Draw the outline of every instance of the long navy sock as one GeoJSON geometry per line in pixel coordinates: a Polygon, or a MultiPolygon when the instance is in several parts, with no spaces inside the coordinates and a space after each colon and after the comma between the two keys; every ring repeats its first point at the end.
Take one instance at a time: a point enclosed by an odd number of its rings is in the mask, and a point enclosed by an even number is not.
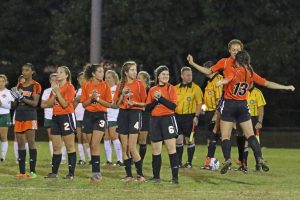
{"type": "Polygon", "coordinates": [[[226,161],[231,158],[231,144],[230,140],[226,139],[222,141],[222,147],[223,155],[225,159],[225,161],[226,161]]]}
{"type": "Polygon", "coordinates": [[[26,154],[26,150],[18,150],[19,158],[18,157],[19,166],[20,174],[25,174],[25,168],[26,154]]]}
{"type": "MultiPolygon", "coordinates": [[[[76,152],[71,152],[73,153],[68,153],[68,157],[69,171],[69,175],[70,175],[74,176],[76,164],[76,152]]],[[[100,169],[100,155],[99,157],[99,171],[100,169]]]]}
{"type": "Polygon", "coordinates": [[[93,155],[91,156],[92,166],[92,173],[100,173],[100,156],[98,155],[93,155]]]}
{"type": "Polygon", "coordinates": [[[143,161],[147,150],[147,144],[140,144],[139,147],[140,145],[139,149],[139,153],[142,161],[143,161]]]}
{"type": "Polygon", "coordinates": [[[208,150],[207,157],[213,158],[215,154],[216,147],[218,139],[218,135],[211,131],[210,132],[210,139],[208,147],[208,150]]]}
{"type": "Polygon", "coordinates": [[[255,158],[258,159],[262,158],[262,154],[260,145],[257,140],[255,136],[253,135],[248,138],[248,143],[249,145],[252,149],[254,153],[255,158]]]}
{"type": "Polygon", "coordinates": [[[178,157],[177,153],[173,153],[175,154],[169,154],[169,158],[172,172],[172,177],[176,179],[178,179],[178,163],[179,165],[178,157]]]}
{"type": "Polygon", "coordinates": [[[142,160],[138,160],[140,161],[135,162],[136,171],[139,176],[144,176],[142,170],[142,160]]]}
{"type": "Polygon", "coordinates": [[[188,159],[188,163],[192,164],[192,162],[195,150],[195,144],[189,144],[187,147],[188,159]]]}
{"type": "Polygon", "coordinates": [[[52,159],[52,173],[57,174],[58,174],[58,170],[61,162],[62,156],[62,154],[53,154],[52,159]]]}
{"type": "Polygon", "coordinates": [[[183,144],[176,144],[176,151],[178,156],[179,164],[182,165],[182,161],[183,149],[183,144]]]}
{"type": "Polygon", "coordinates": [[[132,173],[131,166],[132,159],[130,158],[125,160],[124,161],[124,162],[126,174],[127,177],[132,177],[132,173]]]}
{"type": "Polygon", "coordinates": [[[162,163],[161,154],[157,155],[152,155],[152,165],[153,177],[157,179],[160,179],[160,172],[162,163]]]}
{"type": "Polygon", "coordinates": [[[238,149],[239,161],[243,162],[244,158],[245,141],[245,137],[243,136],[238,136],[240,135],[236,136],[236,140],[238,149]]]}
{"type": "Polygon", "coordinates": [[[32,172],[36,173],[35,167],[36,169],[37,154],[37,150],[35,149],[31,149],[29,150],[30,158],[30,172],[32,172]]]}

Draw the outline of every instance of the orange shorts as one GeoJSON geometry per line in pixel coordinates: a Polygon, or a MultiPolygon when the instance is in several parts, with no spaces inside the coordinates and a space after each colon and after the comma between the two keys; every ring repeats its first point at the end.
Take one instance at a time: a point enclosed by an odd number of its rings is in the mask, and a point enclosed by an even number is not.
{"type": "Polygon", "coordinates": [[[26,131],[27,130],[36,130],[38,129],[37,120],[20,121],[15,120],[14,131],[17,133],[21,133],[26,131]]]}

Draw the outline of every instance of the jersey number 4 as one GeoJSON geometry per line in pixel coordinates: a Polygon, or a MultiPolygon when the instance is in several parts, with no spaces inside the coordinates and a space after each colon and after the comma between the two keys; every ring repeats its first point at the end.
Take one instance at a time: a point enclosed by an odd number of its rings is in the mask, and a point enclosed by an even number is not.
{"type": "Polygon", "coordinates": [[[236,83],[234,86],[234,88],[233,95],[237,96],[236,95],[242,96],[246,93],[249,86],[246,82],[238,82],[240,83],[236,83]]]}

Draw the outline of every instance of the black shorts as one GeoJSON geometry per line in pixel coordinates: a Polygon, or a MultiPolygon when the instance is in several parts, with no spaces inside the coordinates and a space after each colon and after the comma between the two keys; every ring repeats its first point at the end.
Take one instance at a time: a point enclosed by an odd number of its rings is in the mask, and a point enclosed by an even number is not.
{"type": "Polygon", "coordinates": [[[178,129],[176,120],[174,115],[170,115],[172,116],[166,116],[150,117],[150,123],[151,125],[149,129],[149,137],[152,142],[156,142],[174,138],[177,138],[178,136],[178,129]]]}
{"type": "Polygon", "coordinates": [[[149,131],[150,116],[151,116],[149,112],[143,111],[142,112],[142,124],[141,131],[149,131]]]}
{"type": "Polygon", "coordinates": [[[195,117],[195,113],[193,114],[177,114],[175,115],[177,124],[178,126],[178,133],[179,135],[183,134],[185,137],[189,137],[192,130],[193,124],[193,118],[195,117]]]}
{"type": "Polygon", "coordinates": [[[75,133],[76,127],[76,123],[74,114],[72,113],[73,114],[57,115],[53,115],[52,117],[52,121],[51,134],[54,135],[58,135],[65,136],[75,133]]]}
{"type": "Polygon", "coordinates": [[[142,117],[141,110],[127,109],[119,109],[119,112],[117,120],[118,128],[117,127],[117,132],[120,134],[126,135],[131,134],[137,134],[140,132],[142,123],[142,117]]]}
{"type": "Polygon", "coordinates": [[[82,132],[88,134],[89,134],[93,133],[94,129],[96,131],[100,131],[104,132],[107,127],[107,113],[105,112],[92,112],[85,110],[82,125],[82,132]]]}
{"type": "Polygon", "coordinates": [[[251,119],[250,112],[246,99],[245,101],[237,100],[232,100],[224,99],[220,108],[221,118],[224,121],[240,123],[247,121],[251,119]]]}
{"type": "Polygon", "coordinates": [[[212,123],[212,119],[216,111],[205,111],[204,120],[204,130],[207,131],[212,131],[214,127],[214,124],[212,123]]]}

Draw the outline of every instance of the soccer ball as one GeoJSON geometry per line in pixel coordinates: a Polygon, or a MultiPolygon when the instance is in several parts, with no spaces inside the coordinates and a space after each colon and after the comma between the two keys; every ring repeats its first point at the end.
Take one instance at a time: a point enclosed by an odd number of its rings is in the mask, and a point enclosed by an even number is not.
{"type": "Polygon", "coordinates": [[[220,164],[219,160],[215,158],[211,158],[210,165],[210,170],[214,171],[218,169],[220,164]]]}

